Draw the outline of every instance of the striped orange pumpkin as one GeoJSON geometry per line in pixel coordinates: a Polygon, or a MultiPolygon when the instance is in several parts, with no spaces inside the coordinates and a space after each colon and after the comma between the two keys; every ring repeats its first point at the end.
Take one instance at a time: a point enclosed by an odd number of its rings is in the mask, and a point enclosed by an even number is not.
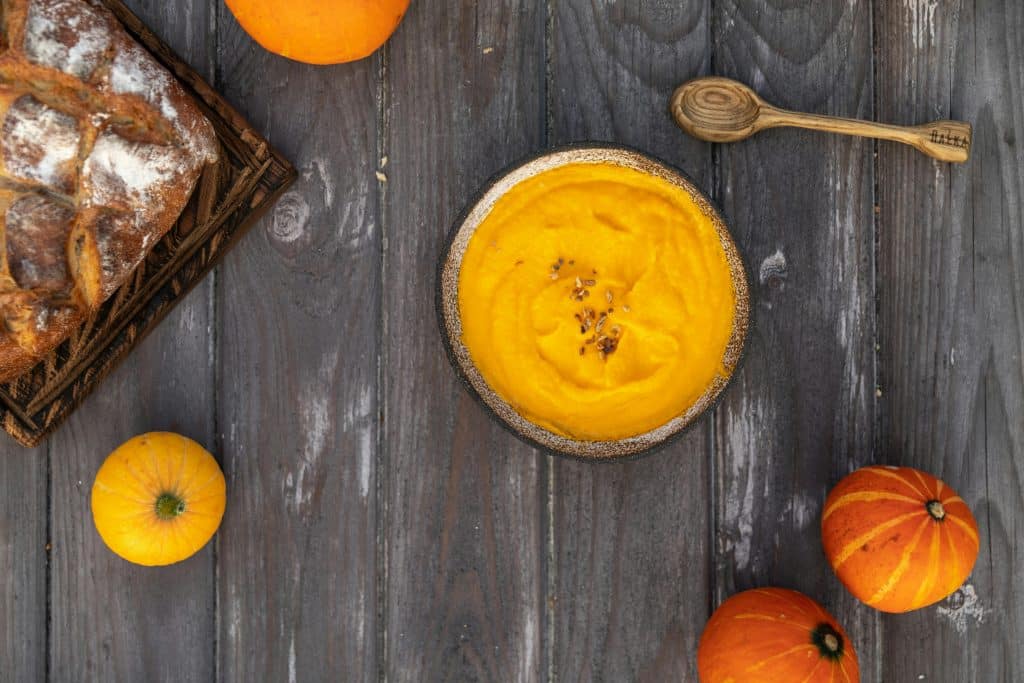
{"type": "Polygon", "coordinates": [[[797,591],[778,588],[764,588],[745,591],[730,597],[715,611],[705,628],[700,640],[697,656],[698,671],[701,683],[857,683],[860,677],[857,657],[846,633],[833,617],[816,602],[797,591]]]}
{"type": "Polygon", "coordinates": [[[866,604],[886,612],[906,612],[938,602],[958,589],[971,572],[979,552],[979,536],[976,521],[965,501],[943,482],[925,472],[905,467],[869,466],[853,472],[838,483],[826,499],[822,520],[822,537],[826,556],[839,578],[853,595],[866,604]]]}

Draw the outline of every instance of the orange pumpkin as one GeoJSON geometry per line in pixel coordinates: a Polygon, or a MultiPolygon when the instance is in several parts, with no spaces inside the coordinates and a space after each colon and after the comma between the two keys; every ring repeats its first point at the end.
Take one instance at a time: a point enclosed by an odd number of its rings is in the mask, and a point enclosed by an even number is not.
{"type": "Polygon", "coordinates": [[[396,29],[409,5],[409,0],[226,0],[226,4],[249,35],[267,50],[291,59],[312,64],[334,64],[353,61],[366,57],[378,49],[396,29]]]}
{"type": "Polygon", "coordinates": [[[225,478],[214,457],[194,441],[178,434],[155,432],[134,437],[111,453],[99,469],[92,490],[91,502],[95,526],[102,539],[113,552],[130,562],[150,566],[171,564],[188,558],[209,541],[219,526],[225,509],[225,478]]]}
{"type": "Polygon", "coordinates": [[[833,617],[816,602],[797,591],[778,588],[764,588],[745,591],[729,598],[715,611],[705,628],[700,640],[697,656],[698,671],[701,683],[855,683],[859,680],[859,666],[854,649],[846,633],[833,617]]]}
{"type": "Polygon", "coordinates": [[[822,518],[822,535],[825,554],[839,578],[852,594],[864,603],[886,612],[905,612],[933,604],[954,592],[970,574],[979,552],[979,536],[976,521],[965,501],[940,480],[915,468],[872,466],[855,471],[840,481],[827,497],[822,518]]]}

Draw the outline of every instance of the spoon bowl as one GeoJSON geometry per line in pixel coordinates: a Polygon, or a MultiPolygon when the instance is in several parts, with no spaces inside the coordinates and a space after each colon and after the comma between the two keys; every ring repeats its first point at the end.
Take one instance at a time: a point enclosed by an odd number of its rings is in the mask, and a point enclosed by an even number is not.
{"type": "Polygon", "coordinates": [[[678,124],[689,134],[698,138],[714,142],[734,142],[744,139],[758,131],[755,127],[764,103],[749,87],[730,79],[713,77],[691,80],[676,89],[671,101],[671,110],[678,124]]]}

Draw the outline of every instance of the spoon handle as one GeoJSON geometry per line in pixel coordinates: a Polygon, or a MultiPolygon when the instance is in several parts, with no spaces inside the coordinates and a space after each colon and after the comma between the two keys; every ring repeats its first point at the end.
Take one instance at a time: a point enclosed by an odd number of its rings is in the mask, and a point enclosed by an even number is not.
{"type": "Polygon", "coordinates": [[[972,129],[969,123],[957,121],[943,120],[915,126],[899,126],[862,120],[802,113],[777,108],[762,103],[757,124],[757,128],[769,128],[787,126],[901,142],[912,146],[925,154],[943,161],[961,163],[968,159],[971,145],[972,129]]]}

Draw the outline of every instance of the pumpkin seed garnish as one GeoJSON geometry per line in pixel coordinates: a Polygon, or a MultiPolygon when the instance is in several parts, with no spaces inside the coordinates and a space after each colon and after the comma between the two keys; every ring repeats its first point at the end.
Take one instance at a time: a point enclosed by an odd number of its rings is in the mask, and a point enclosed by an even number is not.
{"type": "Polygon", "coordinates": [[[597,348],[602,359],[606,359],[606,357],[612,353],[614,353],[617,348],[619,341],[618,337],[612,337],[601,335],[597,340],[597,348]]]}
{"type": "MultiPolygon", "coordinates": [[[[585,347],[592,344],[596,345],[600,358],[604,360],[618,348],[622,328],[618,325],[611,326],[607,333],[604,331],[609,319],[615,308],[610,306],[599,313],[589,306],[584,306],[581,311],[574,312],[573,317],[579,325],[581,335],[591,334],[579,348],[579,356],[585,355],[585,347]]],[[[574,275],[573,287],[570,291],[570,299],[580,303],[590,296],[590,289],[597,285],[597,278],[583,278],[574,275]]],[[[552,264],[550,276],[552,280],[558,279],[561,266],[566,263],[565,259],[559,258],[557,262],[552,264]]],[[[610,289],[606,289],[604,295],[605,301],[610,305],[614,300],[614,294],[610,289]]],[[[567,263],[571,266],[575,265],[575,259],[569,259],[567,263]]],[[[630,307],[623,305],[623,310],[628,312],[630,307]]],[[[597,276],[597,269],[592,269],[593,275],[597,276]]]]}

